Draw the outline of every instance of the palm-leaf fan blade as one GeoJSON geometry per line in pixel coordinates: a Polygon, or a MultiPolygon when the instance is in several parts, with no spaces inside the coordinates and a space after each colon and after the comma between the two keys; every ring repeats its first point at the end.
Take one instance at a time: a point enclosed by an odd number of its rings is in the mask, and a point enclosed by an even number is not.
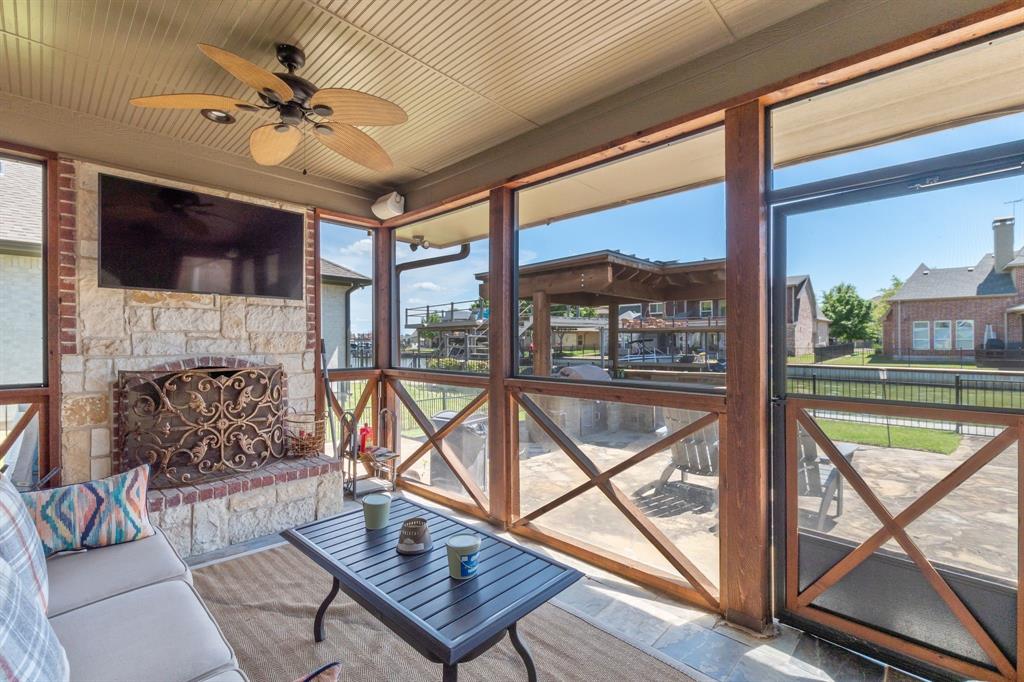
{"type": "Polygon", "coordinates": [[[254,129],[250,136],[250,152],[253,158],[258,164],[270,166],[280,164],[292,154],[300,143],[302,135],[297,128],[290,126],[283,130],[277,130],[279,124],[268,124],[254,129]]]}
{"type": "Polygon", "coordinates": [[[197,45],[201,51],[236,78],[261,93],[277,99],[282,102],[287,102],[293,99],[294,94],[290,86],[276,75],[235,54],[214,46],[206,44],[197,45]]]}
{"type": "Polygon", "coordinates": [[[352,125],[384,126],[400,124],[406,122],[408,117],[405,111],[397,105],[381,98],[358,91],[338,88],[325,88],[317,91],[309,100],[310,107],[329,106],[333,112],[329,115],[330,121],[352,125]]]}
{"type": "Polygon", "coordinates": [[[348,125],[329,121],[314,128],[314,133],[319,141],[332,150],[353,161],[374,170],[383,172],[391,169],[393,165],[391,159],[381,146],[365,133],[348,125]]]}
{"type": "Polygon", "coordinates": [[[178,109],[212,109],[226,111],[231,111],[236,109],[249,110],[257,108],[246,101],[230,97],[212,94],[198,93],[183,93],[181,94],[167,94],[132,98],[128,102],[135,106],[149,108],[178,109]]]}

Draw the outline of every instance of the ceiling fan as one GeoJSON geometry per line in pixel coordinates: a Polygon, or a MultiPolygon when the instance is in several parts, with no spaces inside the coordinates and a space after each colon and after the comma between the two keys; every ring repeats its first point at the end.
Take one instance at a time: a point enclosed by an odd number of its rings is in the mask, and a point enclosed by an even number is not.
{"type": "Polygon", "coordinates": [[[385,126],[403,123],[408,119],[405,111],[389,101],[355,90],[336,88],[319,88],[294,72],[305,64],[305,52],[293,45],[279,44],[276,49],[278,61],[287,69],[287,73],[272,73],[235,54],[209,44],[199,44],[198,49],[236,78],[255,90],[263,104],[259,105],[223,95],[196,93],[168,94],[133,98],[128,101],[138,107],[198,110],[203,117],[217,124],[233,124],[236,120],[233,112],[276,111],[280,122],[259,126],[251,132],[249,142],[251,156],[260,165],[278,165],[287,159],[297,148],[302,138],[302,126],[308,124],[314,136],[329,149],[372,170],[385,171],[393,166],[391,159],[381,146],[356,126],[385,126]]]}

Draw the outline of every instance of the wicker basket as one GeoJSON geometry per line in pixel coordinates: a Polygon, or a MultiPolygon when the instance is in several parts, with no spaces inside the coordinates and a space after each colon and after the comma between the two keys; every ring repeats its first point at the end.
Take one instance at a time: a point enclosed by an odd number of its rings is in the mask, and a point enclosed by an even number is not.
{"type": "Polygon", "coordinates": [[[322,414],[310,413],[292,413],[284,415],[283,424],[286,452],[289,457],[309,457],[319,455],[323,453],[325,442],[325,420],[322,414]]]}

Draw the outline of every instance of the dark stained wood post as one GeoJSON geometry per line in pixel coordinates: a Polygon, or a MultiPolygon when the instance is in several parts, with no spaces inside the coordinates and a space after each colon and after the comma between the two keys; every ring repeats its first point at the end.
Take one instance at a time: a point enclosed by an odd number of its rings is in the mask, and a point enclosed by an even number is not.
{"type": "Polygon", "coordinates": [[[491,517],[505,528],[510,521],[517,492],[512,484],[518,476],[518,455],[511,436],[512,430],[518,426],[513,419],[513,401],[506,391],[505,380],[513,376],[515,352],[513,329],[518,329],[518,308],[514,293],[516,228],[513,191],[507,188],[498,188],[490,192],[489,217],[489,274],[488,281],[489,325],[488,329],[489,361],[488,445],[489,465],[489,486],[487,491],[491,517]]]}
{"type": "Polygon", "coordinates": [[[608,305],[608,354],[612,377],[615,378],[618,367],[619,357],[619,303],[612,303],[608,305]]]}
{"type": "Polygon", "coordinates": [[[550,298],[546,291],[536,291],[533,295],[533,342],[534,346],[533,375],[539,377],[549,377],[551,373],[551,334],[550,311],[550,298]]]}
{"type": "Polygon", "coordinates": [[[728,343],[727,348],[728,371],[726,384],[727,414],[720,472],[721,606],[727,620],[756,631],[766,631],[771,625],[770,585],[768,340],[768,245],[765,199],[765,145],[764,106],[757,100],[726,110],[725,136],[727,252],[726,285],[728,343]]]}
{"type": "MultiPolygon", "coordinates": [[[[374,253],[373,298],[374,315],[373,322],[373,343],[375,367],[380,370],[391,368],[393,359],[400,353],[399,329],[396,321],[399,317],[397,308],[398,302],[395,298],[394,279],[396,275],[394,268],[395,242],[393,229],[381,227],[374,231],[373,241],[374,253]]],[[[396,420],[399,416],[397,410],[397,402],[392,391],[388,387],[385,379],[382,375],[378,385],[380,400],[375,402],[378,410],[384,406],[391,411],[396,420]]],[[[390,433],[382,433],[378,418],[378,413],[375,409],[372,420],[377,438],[377,442],[398,452],[400,444],[387,442],[390,433]]]]}

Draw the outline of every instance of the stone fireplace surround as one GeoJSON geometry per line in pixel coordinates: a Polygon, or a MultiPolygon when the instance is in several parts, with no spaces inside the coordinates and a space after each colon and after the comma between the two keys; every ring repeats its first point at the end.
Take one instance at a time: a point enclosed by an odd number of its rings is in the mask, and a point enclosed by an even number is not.
{"type": "MultiPolygon", "coordinates": [[[[314,370],[316,292],[314,214],[311,208],[105,167],[84,160],[60,159],[58,269],[62,482],[71,483],[110,476],[115,445],[113,395],[118,371],[164,367],[170,371],[202,366],[227,366],[280,364],[286,373],[288,404],[299,411],[312,410],[318,384],[314,370]],[[305,213],[305,290],[303,300],[296,300],[102,288],[98,286],[98,176],[99,172],[305,213]]],[[[200,554],[341,511],[341,465],[333,459],[314,458],[276,462],[255,472],[200,485],[150,493],[149,504],[153,521],[166,532],[177,550],[184,556],[200,554]]]]}

